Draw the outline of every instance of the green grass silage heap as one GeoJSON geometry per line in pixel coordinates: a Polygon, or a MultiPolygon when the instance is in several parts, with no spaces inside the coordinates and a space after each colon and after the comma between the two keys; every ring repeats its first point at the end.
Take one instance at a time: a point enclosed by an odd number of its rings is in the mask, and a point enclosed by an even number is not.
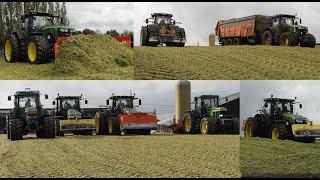
{"type": "Polygon", "coordinates": [[[78,36],[73,36],[66,40],[64,42],[60,47],[59,56],[54,64],[52,73],[57,76],[61,75],[62,76],[67,78],[70,77],[83,77],[82,79],[133,79],[133,51],[118,42],[110,36],[106,35],[76,35],[78,36]]]}

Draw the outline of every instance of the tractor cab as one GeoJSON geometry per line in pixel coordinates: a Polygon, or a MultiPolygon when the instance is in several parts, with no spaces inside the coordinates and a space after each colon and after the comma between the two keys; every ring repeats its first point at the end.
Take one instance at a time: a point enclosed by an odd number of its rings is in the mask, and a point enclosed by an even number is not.
{"type": "MultiPolygon", "coordinates": [[[[54,102],[53,100],[53,105],[56,105],[56,115],[58,116],[62,116],[66,119],[71,119],[80,118],[82,113],[82,111],[80,105],[80,101],[84,99],[82,99],[82,95],[80,96],[62,96],[58,95],[54,102]]],[[[89,103],[87,102],[89,101],[85,100],[85,104],[89,103]]]]}
{"type": "Polygon", "coordinates": [[[273,27],[277,28],[280,32],[280,33],[289,32],[295,32],[301,34],[305,34],[308,32],[308,28],[304,26],[300,25],[302,24],[302,20],[296,16],[295,15],[281,14],[277,14],[279,15],[272,16],[273,23],[273,27]]]}
{"type": "MultiPolygon", "coordinates": [[[[112,102],[111,107],[113,111],[115,111],[120,112],[124,110],[125,111],[135,112],[136,111],[135,108],[137,106],[134,106],[134,100],[138,99],[137,97],[136,99],[135,95],[131,96],[117,96],[113,95],[107,100],[107,104],[109,107],[110,103],[110,99],[112,102]]],[[[139,105],[140,107],[141,103],[141,99],[139,99],[139,105]]]]}
{"type": "Polygon", "coordinates": [[[52,13],[34,12],[29,12],[21,16],[21,21],[23,24],[23,29],[28,31],[29,33],[36,32],[42,32],[42,28],[50,26],[62,26],[64,25],[63,18],[59,16],[53,15],[52,13]]]}
{"type": "Polygon", "coordinates": [[[207,114],[208,110],[212,108],[215,108],[219,106],[219,96],[217,95],[202,95],[194,98],[195,105],[195,109],[201,110],[202,114],[207,114]]]}
{"type": "Polygon", "coordinates": [[[151,18],[147,19],[146,18],[146,23],[150,22],[149,21],[149,19],[153,20],[153,24],[164,25],[175,25],[176,23],[174,19],[172,19],[173,15],[172,14],[162,13],[153,13],[152,15],[151,13],[151,18]]]}

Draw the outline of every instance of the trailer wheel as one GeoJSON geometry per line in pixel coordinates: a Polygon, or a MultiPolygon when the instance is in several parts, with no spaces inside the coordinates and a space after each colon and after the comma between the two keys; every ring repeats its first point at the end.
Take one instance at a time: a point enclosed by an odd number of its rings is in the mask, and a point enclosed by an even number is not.
{"type": "Polygon", "coordinates": [[[292,33],[288,32],[284,33],[283,32],[280,36],[279,42],[280,46],[294,46],[294,41],[292,33]]]}
{"type": "Polygon", "coordinates": [[[143,46],[148,46],[149,42],[149,35],[148,30],[146,26],[142,26],[140,34],[140,45],[143,46]]]}
{"type": "Polygon", "coordinates": [[[314,35],[308,33],[308,34],[302,36],[300,42],[300,46],[303,47],[309,47],[314,48],[316,44],[316,37],[315,39],[314,35]]]}
{"type": "Polygon", "coordinates": [[[241,39],[240,38],[236,38],[233,40],[233,44],[236,45],[240,45],[241,43],[241,39]]]}
{"type": "Polygon", "coordinates": [[[12,141],[19,140],[23,140],[23,132],[24,128],[23,127],[23,123],[24,123],[22,119],[18,118],[14,118],[10,120],[10,128],[9,133],[10,131],[10,137],[12,141]]]}
{"type": "Polygon", "coordinates": [[[287,135],[287,131],[286,127],[284,123],[274,123],[271,127],[270,132],[271,130],[271,138],[275,140],[279,139],[284,140],[288,138],[287,135]]]}
{"type": "Polygon", "coordinates": [[[273,41],[273,33],[272,35],[271,31],[267,30],[263,33],[262,38],[262,45],[273,45],[274,44],[273,41]]]}
{"type": "Polygon", "coordinates": [[[109,117],[108,120],[108,134],[113,135],[119,135],[121,134],[120,127],[120,123],[117,117],[109,117]]]}
{"type": "Polygon", "coordinates": [[[248,118],[247,123],[245,125],[245,133],[244,133],[246,138],[255,137],[259,136],[258,135],[258,130],[256,122],[254,118],[248,118]]]}
{"type": "Polygon", "coordinates": [[[229,38],[228,40],[227,38],[227,45],[233,45],[233,39],[229,38]]]}
{"type": "Polygon", "coordinates": [[[226,39],[222,39],[221,42],[221,46],[223,46],[227,45],[226,39]]]}
{"type": "Polygon", "coordinates": [[[4,44],[4,57],[5,61],[11,63],[21,60],[21,53],[22,49],[21,44],[18,38],[15,34],[9,34],[5,37],[4,44]]]}
{"type": "Polygon", "coordinates": [[[48,43],[44,36],[32,36],[28,39],[27,48],[28,62],[32,64],[38,64],[42,63],[47,62],[50,57],[50,48],[48,43]]]}
{"type": "Polygon", "coordinates": [[[209,118],[205,117],[207,118],[203,118],[200,123],[200,128],[201,134],[214,134],[216,131],[215,123],[213,119],[209,118]]]}

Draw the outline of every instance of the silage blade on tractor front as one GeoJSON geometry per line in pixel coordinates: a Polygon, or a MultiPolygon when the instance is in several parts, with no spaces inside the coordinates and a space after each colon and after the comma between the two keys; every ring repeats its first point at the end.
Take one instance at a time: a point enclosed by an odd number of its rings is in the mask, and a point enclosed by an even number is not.
{"type": "Polygon", "coordinates": [[[308,124],[295,124],[293,125],[292,126],[292,130],[294,137],[320,137],[320,125],[308,124]]]}

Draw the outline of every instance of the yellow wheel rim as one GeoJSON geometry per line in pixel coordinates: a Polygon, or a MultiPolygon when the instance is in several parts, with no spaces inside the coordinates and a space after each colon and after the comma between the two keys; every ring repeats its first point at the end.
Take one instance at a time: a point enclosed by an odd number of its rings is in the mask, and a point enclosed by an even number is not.
{"type": "Polygon", "coordinates": [[[191,130],[191,118],[192,117],[188,116],[185,118],[184,127],[185,130],[188,134],[191,130]]]}
{"type": "Polygon", "coordinates": [[[252,137],[252,124],[250,123],[248,123],[245,128],[245,136],[248,137],[252,137]]]}
{"type": "Polygon", "coordinates": [[[208,132],[208,121],[206,120],[202,122],[201,127],[201,133],[203,134],[207,134],[208,132]]]}
{"type": "Polygon", "coordinates": [[[264,45],[270,45],[271,39],[269,35],[266,35],[266,37],[264,41],[264,45]]]}
{"type": "Polygon", "coordinates": [[[272,131],[272,139],[279,139],[279,137],[280,133],[278,128],[273,128],[272,131]]]}
{"type": "Polygon", "coordinates": [[[109,127],[108,125],[109,131],[109,133],[112,134],[113,127],[112,122],[113,121],[109,121],[109,127]]]}
{"type": "Polygon", "coordinates": [[[31,62],[34,62],[36,60],[37,54],[37,50],[36,46],[34,42],[30,42],[28,46],[28,56],[31,62]]]}
{"type": "Polygon", "coordinates": [[[289,39],[287,37],[285,40],[285,44],[287,47],[289,43],[289,39]]]}
{"type": "Polygon", "coordinates": [[[100,124],[99,119],[100,119],[98,115],[96,115],[95,120],[96,132],[99,132],[100,126],[100,125],[99,122],[100,124]]]}
{"type": "Polygon", "coordinates": [[[5,43],[5,56],[7,61],[10,62],[11,61],[12,51],[12,47],[11,42],[8,38],[5,43]]]}

